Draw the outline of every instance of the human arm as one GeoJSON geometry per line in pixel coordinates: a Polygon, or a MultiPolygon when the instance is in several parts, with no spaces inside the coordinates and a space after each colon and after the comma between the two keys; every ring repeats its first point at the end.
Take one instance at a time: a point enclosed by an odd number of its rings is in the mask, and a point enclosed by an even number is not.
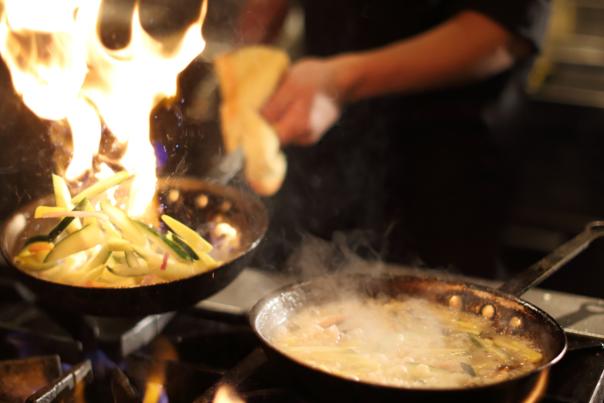
{"type": "Polygon", "coordinates": [[[292,67],[277,91],[265,106],[263,112],[266,119],[274,125],[283,144],[291,143],[308,144],[317,141],[323,133],[312,128],[325,128],[336,120],[331,116],[332,122],[312,123],[310,117],[320,115],[316,110],[316,99],[331,99],[336,106],[372,97],[396,93],[406,94],[468,83],[486,78],[508,69],[516,59],[531,52],[528,43],[511,33],[493,20],[477,12],[463,11],[436,27],[412,38],[399,41],[381,48],[363,52],[343,54],[324,59],[309,59],[301,61],[292,67]]]}
{"type": "Polygon", "coordinates": [[[524,56],[530,51],[528,43],[510,33],[500,25],[482,14],[472,11],[464,11],[437,27],[413,38],[401,41],[379,49],[355,54],[346,54],[335,57],[330,61],[335,79],[336,95],[342,102],[347,102],[394,93],[410,93],[478,81],[497,74],[511,67],[517,58],[524,56]]]}

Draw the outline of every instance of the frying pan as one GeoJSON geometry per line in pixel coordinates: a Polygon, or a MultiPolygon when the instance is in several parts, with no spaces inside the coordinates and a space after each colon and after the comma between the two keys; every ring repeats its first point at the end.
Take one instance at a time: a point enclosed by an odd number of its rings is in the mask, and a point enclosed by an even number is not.
{"type": "Polygon", "coordinates": [[[565,333],[558,323],[542,310],[519,298],[528,289],[544,280],[583,250],[595,239],[604,235],[604,222],[593,222],[588,225],[584,231],[527,269],[518,276],[497,289],[481,286],[461,281],[451,281],[429,276],[385,272],[377,274],[348,274],[327,276],[288,286],[274,292],[259,301],[250,312],[250,323],[270,358],[287,368],[295,382],[320,400],[363,402],[401,401],[418,402],[528,402],[537,400],[546,383],[550,366],[559,361],[566,352],[567,344],[565,333]],[[365,296],[387,295],[391,297],[414,296],[448,306],[454,305],[464,311],[487,317],[495,329],[521,335],[530,339],[544,353],[542,364],[529,373],[496,383],[481,386],[447,389],[420,389],[389,386],[356,380],[327,373],[283,353],[270,341],[272,332],[288,320],[291,315],[302,308],[334,300],[343,288],[365,296]]]}
{"type": "Polygon", "coordinates": [[[213,294],[228,285],[243,269],[252,252],[262,239],[268,227],[268,217],[266,209],[259,199],[251,193],[215,183],[182,177],[161,180],[159,184],[159,200],[165,212],[199,230],[206,238],[211,239],[211,226],[218,222],[225,222],[236,228],[240,235],[240,243],[227,253],[222,265],[212,270],[191,277],[165,283],[125,288],[92,288],[55,283],[32,276],[12,265],[12,259],[22,248],[26,239],[32,235],[46,232],[53,222],[32,219],[35,206],[52,203],[52,195],[33,202],[14,213],[6,220],[0,232],[0,249],[8,265],[5,269],[34,293],[41,303],[60,310],[100,316],[136,316],[165,312],[191,305],[213,294]],[[168,195],[176,190],[180,197],[174,202],[168,195]]]}

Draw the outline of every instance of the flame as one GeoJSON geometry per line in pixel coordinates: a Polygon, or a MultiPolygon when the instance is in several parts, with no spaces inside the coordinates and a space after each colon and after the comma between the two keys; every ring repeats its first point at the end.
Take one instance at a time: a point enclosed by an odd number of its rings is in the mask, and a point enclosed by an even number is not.
{"type": "Polygon", "coordinates": [[[244,403],[244,400],[239,397],[236,393],[233,388],[227,385],[223,384],[224,385],[220,385],[215,394],[214,398],[213,403],[244,403]]]}
{"type": "Polygon", "coordinates": [[[549,373],[549,369],[544,369],[539,375],[537,379],[533,388],[527,396],[521,403],[534,403],[540,401],[544,395],[548,384],[549,373]]]}
{"type": "Polygon", "coordinates": [[[156,161],[154,151],[149,139],[151,110],[163,99],[175,96],[177,89],[177,75],[204,50],[205,42],[200,32],[208,4],[203,0],[197,19],[177,38],[157,40],[145,32],[140,23],[138,3],[135,5],[131,23],[130,43],[124,48],[116,50],[107,49],[101,42],[96,29],[102,0],[0,0],[0,54],[9,68],[15,90],[31,110],[43,119],[67,122],[72,132],[73,154],[65,176],[72,181],[91,168],[93,157],[98,152],[103,122],[125,149],[120,164],[127,170],[135,174],[136,178],[132,185],[128,211],[135,216],[142,215],[152,199],[156,188],[156,161]]]}
{"type": "Polygon", "coordinates": [[[158,403],[163,401],[167,401],[166,397],[165,382],[165,364],[169,361],[178,360],[178,353],[172,343],[167,338],[160,336],[151,343],[153,363],[145,387],[142,403],[158,403]]]}

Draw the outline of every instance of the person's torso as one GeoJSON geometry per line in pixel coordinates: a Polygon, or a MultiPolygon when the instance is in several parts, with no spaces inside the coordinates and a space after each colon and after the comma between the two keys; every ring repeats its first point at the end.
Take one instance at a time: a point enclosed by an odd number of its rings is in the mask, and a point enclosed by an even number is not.
{"type": "Polygon", "coordinates": [[[447,15],[446,0],[398,0],[394,2],[387,2],[379,0],[302,0],[306,14],[306,39],[309,52],[313,54],[323,56],[331,54],[336,50],[339,52],[364,50],[384,45],[393,41],[409,37],[426,30],[444,20],[447,15]]]}
{"type": "MultiPolygon", "coordinates": [[[[456,0],[400,0],[394,1],[372,0],[301,0],[305,10],[306,20],[305,36],[307,53],[312,56],[328,56],[344,52],[362,51],[376,48],[420,34],[439,25],[459,12],[461,3],[456,0]]],[[[517,92],[526,74],[528,61],[516,65],[510,70],[489,79],[455,88],[449,88],[406,97],[391,97],[395,104],[393,108],[398,111],[406,110],[405,119],[432,120],[438,117],[445,119],[482,120],[487,106],[497,108],[501,107],[501,97],[504,92],[517,92]]],[[[506,8],[505,2],[501,2],[502,10],[506,8]]]]}

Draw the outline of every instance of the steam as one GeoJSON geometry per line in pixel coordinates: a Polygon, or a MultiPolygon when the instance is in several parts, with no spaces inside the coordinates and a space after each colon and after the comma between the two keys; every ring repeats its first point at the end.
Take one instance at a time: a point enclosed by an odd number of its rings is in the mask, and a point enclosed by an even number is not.
{"type": "Polygon", "coordinates": [[[372,247],[368,236],[362,230],[348,233],[335,232],[331,242],[308,234],[303,234],[301,242],[288,258],[285,266],[292,273],[304,279],[331,273],[378,273],[382,271],[385,265],[380,256],[379,252],[372,247]]]}
{"type": "MultiPolygon", "coordinates": [[[[299,311],[304,314],[318,315],[320,330],[336,338],[356,337],[362,339],[364,347],[362,354],[372,353],[377,360],[384,360],[385,366],[391,356],[405,354],[401,349],[407,342],[411,346],[422,345],[424,335],[429,334],[431,338],[429,344],[433,347],[444,347],[446,327],[435,312],[433,303],[418,296],[400,294],[394,295],[385,287],[374,287],[375,284],[385,283],[389,277],[406,274],[426,275],[420,268],[408,266],[393,266],[386,263],[380,258],[380,254],[371,247],[364,233],[359,231],[347,234],[335,233],[332,241],[328,241],[309,235],[304,235],[301,244],[289,258],[287,264],[288,270],[305,280],[310,280],[312,284],[308,297],[302,300],[299,311]],[[398,325],[393,329],[393,314],[398,325]],[[409,324],[401,328],[400,323],[409,324]],[[387,308],[396,305],[396,309],[387,308]],[[401,301],[405,302],[401,305],[397,305],[401,301]]],[[[277,334],[286,330],[276,329],[277,334]]]]}

